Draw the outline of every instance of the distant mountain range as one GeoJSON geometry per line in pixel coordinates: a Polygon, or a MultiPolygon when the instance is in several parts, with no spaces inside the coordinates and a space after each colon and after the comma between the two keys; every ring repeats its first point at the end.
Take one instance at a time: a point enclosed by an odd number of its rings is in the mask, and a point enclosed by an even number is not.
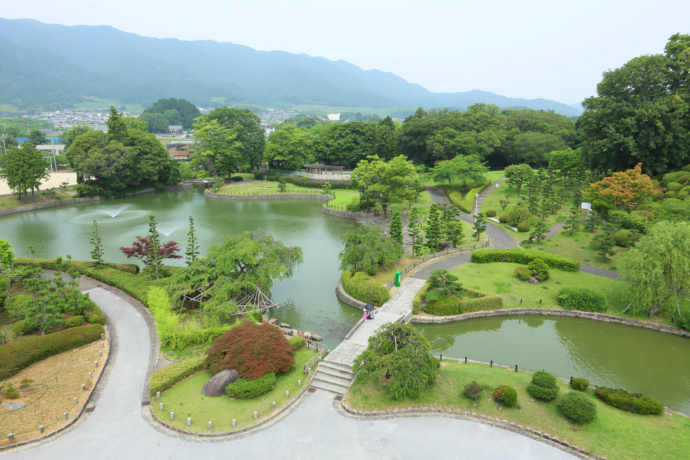
{"type": "Polygon", "coordinates": [[[445,107],[461,109],[478,102],[508,107],[523,107],[553,111],[570,116],[580,115],[581,110],[552,100],[511,98],[484,91],[474,91],[454,93],[433,93],[394,74],[377,70],[364,70],[345,61],[331,61],[325,58],[277,51],[258,51],[241,45],[211,41],[188,41],[150,38],[120,31],[108,26],[67,26],[47,24],[27,19],[8,20],[0,18],[0,111],[5,104],[22,109],[64,107],[91,97],[148,105],[160,98],[174,97],[187,99],[200,106],[249,104],[267,107],[291,107],[301,105],[380,108],[411,107],[438,108],[445,107]]]}

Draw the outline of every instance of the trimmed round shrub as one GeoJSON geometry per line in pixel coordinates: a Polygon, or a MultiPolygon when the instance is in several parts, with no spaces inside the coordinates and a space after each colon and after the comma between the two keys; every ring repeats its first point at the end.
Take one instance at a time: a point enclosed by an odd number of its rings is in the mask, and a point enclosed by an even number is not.
{"type": "Polygon", "coordinates": [[[686,165],[682,168],[683,171],[687,171],[690,172],[690,164],[686,165]]]}
{"type": "Polygon", "coordinates": [[[683,192],[687,192],[690,193],[690,186],[685,186],[684,188],[679,191],[683,192]]]}
{"type": "Polygon", "coordinates": [[[305,347],[306,347],[306,341],[304,337],[299,336],[289,337],[288,341],[295,351],[297,351],[305,347]]]}
{"type": "Polygon", "coordinates": [[[530,223],[528,222],[522,222],[517,226],[518,232],[526,232],[530,231],[531,227],[530,223]]]}
{"type": "Polygon", "coordinates": [[[602,295],[590,290],[586,288],[565,288],[560,290],[557,296],[557,301],[559,305],[568,310],[576,310],[592,312],[602,312],[606,310],[606,300],[602,295]]]}
{"type": "Polygon", "coordinates": [[[632,231],[624,229],[620,230],[614,234],[614,241],[616,246],[623,247],[628,247],[632,245],[632,231]]]}
{"type": "Polygon", "coordinates": [[[276,374],[271,372],[272,373],[267,373],[256,379],[251,379],[245,378],[239,379],[235,382],[230,384],[226,387],[226,392],[229,397],[237,399],[253,399],[269,392],[275,387],[276,381],[276,374]]]}
{"type": "Polygon", "coordinates": [[[207,353],[206,364],[209,370],[214,374],[226,369],[235,369],[243,379],[256,379],[268,373],[287,372],[294,364],[294,350],[292,346],[280,331],[274,327],[248,322],[238,325],[213,341],[212,345],[207,353]]]}
{"type": "Polygon", "coordinates": [[[513,387],[505,385],[499,385],[494,391],[494,398],[499,402],[503,404],[507,407],[513,407],[517,402],[517,392],[513,387]]]}
{"type": "Polygon", "coordinates": [[[656,191],[658,192],[654,192],[652,196],[653,201],[659,201],[663,200],[665,196],[664,192],[660,191],[656,191]]]}
{"type": "Polygon", "coordinates": [[[29,334],[38,330],[38,326],[36,324],[26,320],[21,320],[14,323],[12,327],[12,331],[18,336],[29,334]]]}
{"type": "Polygon", "coordinates": [[[520,280],[526,281],[530,279],[531,275],[530,271],[527,267],[523,266],[517,266],[514,271],[517,276],[520,280]]]}
{"type": "Polygon", "coordinates": [[[683,187],[684,186],[680,183],[676,182],[671,182],[666,186],[667,192],[672,191],[676,192],[681,190],[683,187]]]}
{"type": "Polygon", "coordinates": [[[583,394],[576,392],[570,392],[561,398],[557,404],[557,407],[563,416],[579,424],[589,423],[595,419],[597,414],[596,405],[583,394]]]}
{"type": "Polygon", "coordinates": [[[623,410],[627,412],[636,413],[643,415],[661,415],[664,411],[664,406],[658,400],[639,394],[634,394],[622,389],[614,389],[606,387],[597,387],[595,393],[598,398],[608,405],[623,410]]]}
{"type": "Polygon", "coordinates": [[[678,191],[676,197],[677,199],[684,200],[690,195],[690,193],[686,191],[678,191]]]}
{"type": "Polygon", "coordinates": [[[674,171],[676,172],[671,172],[664,175],[662,181],[663,185],[667,187],[670,183],[675,182],[675,180],[683,176],[687,175],[687,172],[681,171],[674,171]]]}
{"type": "Polygon", "coordinates": [[[576,390],[581,391],[585,391],[587,390],[589,386],[589,382],[587,379],[583,378],[575,377],[577,378],[572,378],[571,387],[576,390]]]}
{"type": "Polygon", "coordinates": [[[558,395],[559,389],[556,382],[556,378],[551,374],[545,371],[538,371],[533,375],[531,383],[528,387],[527,390],[530,395],[536,399],[544,401],[552,401],[558,395]]]}
{"type": "Polygon", "coordinates": [[[464,391],[465,395],[472,399],[478,399],[480,396],[482,391],[482,387],[474,381],[472,381],[472,382],[466,385],[465,384],[464,391]]]}
{"type": "Polygon", "coordinates": [[[260,171],[256,170],[258,171],[254,171],[253,174],[254,179],[261,180],[263,180],[265,177],[264,173],[260,171]]]}
{"type": "Polygon", "coordinates": [[[524,222],[531,223],[534,219],[534,217],[530,211],[526,207],[522,206],[514,206],[508,214],[508,223],[510,226],[517,227],[520,223],[524,222]]]}
{"type": "Polygon", "coordinates": [[[682,176],[674,181],[682,185],[685,185],[689,183],[687,182],[690,182],[690,175],[687,174],[683,176],[682,176]]]}
{"type": "Polygon", "coordinates": [[[667,191],[665,194],[665,198],[676,198],[677,194],[677,192],[673,191],[667,191]]]}
{"type": "Polygon", "coordinates": [[[508,221],[508,214],[506,213],[499,215],[498,219],[500,223],[507,223],[508,221]]]}
{"type": "Polygon", "coordinates": [[[85,320],[83,316],[79,315],[63,320],[63,327],[66,328],[77,327],[83,325],[85,320]]]}
{"type": "Polygon", "coordinates": [[[532,277],[541,282],[549,279],[550,277],[549,266],[542,258],[536,258],[528,264],[528,268],[532,277]]]}
{"type": "Polygon", "coordinates": [[[231,179],[231,181],[237,182],[242,181],[245,179],[241,176],[232,176],[231,179]]]}
{"type": "Polygon", "coordinates": [[[495,217],[497,213],[496,210],[489,210],[485,212],[486,217],[495,217]]]}

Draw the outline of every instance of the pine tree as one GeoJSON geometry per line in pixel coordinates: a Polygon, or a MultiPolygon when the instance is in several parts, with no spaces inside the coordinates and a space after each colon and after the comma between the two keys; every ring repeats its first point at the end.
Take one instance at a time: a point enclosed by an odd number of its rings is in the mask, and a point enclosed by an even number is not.
{"type": "Polygon", "coordinates": [[[570,236],[572,236],[573,232],[577,231],[577,227],[579,226],[579,211],[577,207],[573,206],[570,211],[570,215],[566,221],[565,229],[570,229],[570,236]]]}
{"type": "Polygon", "coordinates": [[[603,228],[603,232],[598,234],[593,238],[592,243],[593,247],[598,250],[598,254],[606,261],[608,255],[612,255],[615,254],[614,248],[615,244],[615,241],[613,236],[615,232],[615,227],[610,224],[606,224],[603,228]]]}
{"type": "Polygon", "coordinates": [[[421,236],[419,215],[418,212],[418,208],[414,207],[416,208],[412,208],[408,224],[408,235],[412,240],[413,254],[418,256],[421,255],[423,246],[423,239],[421,236]]]}
{"type": "Polygon", "coordinates": [[[530,241],[536,239],[538,244],[540,244],[542,239],[544,239],[546,234],[546,226],[543,221],[539,220],[535,224],[529,236],[530,241]]]}
{"type": "Polygon", "coordinates": [[[403,245],[403,234],[402,223],[400,213],[398,209],[394,209],[393,213],[389,227],[389,234],[390,238],[397,242],[398,244],[403,245]]]}
{"type": "Polygon", "coordinates": [[[146,267],[154,272],[156,280],[160,278],[160,268],[161,267],[163,258],[161,252],[161,245],[160,236],[157,230],[157,226],[154,215],[152,213],[149,217],[149,229],[147,249],[148,252],[146,262],[146,267]]]}
{"type": "Polygon", "coordinates": [[[186,257],[186,262],[188,266],[192,264],[200,253],[197,239],[195,233],[194,224],[194,220],[192,216],[189,216],[189,221],[190,225],[188,234],[188,241],[187,248],[185,253],[186,257]]]}
{"type": "Polygon", "coordinates": [[[439,210],[435,204],[432,204],[429,211],[429,216],[425,232],[426,240],[426,245],[432,253],[438,251],[439,247],[441,234],[439,210]]]}
{"type": "Polygon", "coordinates": [[[593,211],[589,211],[585,222],[585,228],[589,230],[591,234],[592,233],[593,233],[595,228],[600,222],[599,215],[593,211]]]}
{"type": "Polygon", "coordinates": [[[456,247],[464,238],[462,223],[456,218],[456,209],[452,207],[445,207],[443,211],[443,234],[444,240],[452,242],[453,246],[456,247]]]}
{"type": "Polygon", "coordinates": [[[94,267],[101,267],[104,263],[102,258],[103,256],[103,251],[102,240],[99,233],[98,228],[98,223],[94,219],[92,230],[90,242],[94,249],[90,252],[94,267]]]}
{"type": "Polygon", "coordinates": [[[475,220],[473,224],[473,236],[476,236],[478,242],[481,234],[485,232],[487,227],[486,223],[486,219],[484,214],[485,213],[481,212],[474,216],[475,220]]]}

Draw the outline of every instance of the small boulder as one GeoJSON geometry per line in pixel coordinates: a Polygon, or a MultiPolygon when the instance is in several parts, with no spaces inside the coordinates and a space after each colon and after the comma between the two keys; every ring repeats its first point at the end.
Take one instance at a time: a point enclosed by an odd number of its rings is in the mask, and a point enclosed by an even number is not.
{"type": "Polygon", "coordinates": [[[292,329],[287,328],[283,328],[283,333],[287,335],[292,335],[292,329]]]}
{"type": "Polygon", "coordinates": [[[212,377],[202,388],[202,393],[207,396],[224,396],[226,387],[230,384],[235,382],[239,377],[238,371],[234,370],[223,370],[212,377]]]}
{"type": "Polygon", "coordinates": [[[531,284],[540,284],[539,282],[536,278],[532,277],[527,281],[527,282],[531,284]]]}
{"type": "Polygon", "coordinates": [[[267,321],[271,324],[275,324],[274,325],[278,322],[278,319],[276,318],[271,318],[267,321]]]}
{"type": "Polygon", "coordinates": [[[317,334],[312,334],[311,340],[318,341],[324,340],[323,339],[323,337],[317,334]]]}
{"type": "Polygon", "coordinates": [[[303,337],[307,340],[311,340],[312,336],[312,333],[308,331],[305,331],[303,335],[303,337]]]}
{"type": "Polygon", "coordinates": [[[295,336],[299,336],[299,331],[295,329],[292,329],[292,333],[291,335],[295,336]]]}
{"type": "Polygon", "coordinates": [[[291,327],[290,324],[286,323],[280,323],[280,326],[284,328],[289,328],[291,327]]]}

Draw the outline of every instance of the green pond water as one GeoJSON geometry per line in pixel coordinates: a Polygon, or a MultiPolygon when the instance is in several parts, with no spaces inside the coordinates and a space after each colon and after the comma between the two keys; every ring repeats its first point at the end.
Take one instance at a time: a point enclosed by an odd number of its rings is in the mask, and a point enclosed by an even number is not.
{"type": "MultiPolygon", "coordinates": [[[[321,212],[322,202],[314,200],[287,200],[241,201],[207,199],[199,189],[186,191],[144,195],[131,198],[74,205],[12,215],[0,218],[0,237],[13,243],[17,257],[30,256],[26,245],[33,244],[38,258],[50,258],[71,254],[75,260],[90,260],[90,236],[93,219],[98,222],[105,249],[105,259],[115,262],[131,262],[117,248],[130,245],[137,235],[145,236],[148,230],[148,214],[155,214],[163,241],[176,240],[184,252],[187,240],[188,216],[193,215],[202,253],[211,245],[222,242],[225,235],[262,228],[287,245],[302,246],[305,260],[291,279],[275,282],[272,292],[273,299],[283,305],[276,316],[294,327],[319,333],[332,349],[360,317],[357,310],[338,301],[334,292],[339,276],[337,257],[342,248],[341,236],[357,225],[353,220],[329,216],[321,212]]],[[[570,318],[526,317],[480,319],[444,325],[420,326],[436,353],[504,364],[533,370],[544,369],[563,377],[582,376],[594,383],[624,388],[658,398],[668,406],[690,414],[690,340],[643,329],[570,318]]],[[[183,265],[184,259],[165,261],[170,264],[183,265]]]]}
{"type": "MultiPolygon", "coordinates": [[[[318,333],[331,348],[341,341],[345,334],[360,317],[359,310],[338,301],[334,293],[340,274],[336,255],[342,250],[341,236],[357,225],[353,220],[325,215],[321,210],[322,202],[315,200],[293,200],[237,201],[205,198],[201,189],[185,191],[143,195],[130,198],[73,205],[17,214],[0,218],[0,237],[12,243],[17,257],[30,257],[27,245],[34,245],[37,258],[53,258],[69,254],[76,260],[90,260],[90,238],[93,220],[97,220],[105,251],[105,259],[114,262],[136,262],[136,258],[128,259],[117,249],[121,246],[130,246],[137,236],[146,236],[148,229],[148,214],[155,215],[162,241],[174,240],[180,244],[182,256],[186,246],[190,215],[194,217],[196,234],[201,246],[202,256],[211,244],[221,243],[226,235],[262,228],[285,245],[303,247],[303,261],[290,280],[275,281],[271,298],[283,306],[276,316],[293,327],[318,333]]],[[[170,265],[184,265],[184,259],[169,259],[164,262],[170,265]]]]}
{"type": "Polygon", "coordinates": [[[585,377],[593,384],[622,388],[656,398],[669,407],[690,414],[690,339],[641,328],[575,318],[519,316],[507,318],[484,318],[440,325],[419,325],[435,353],[450,357],[464,358],[497,363],[532,370],[546,370],[559,377],[585,377]]]}

